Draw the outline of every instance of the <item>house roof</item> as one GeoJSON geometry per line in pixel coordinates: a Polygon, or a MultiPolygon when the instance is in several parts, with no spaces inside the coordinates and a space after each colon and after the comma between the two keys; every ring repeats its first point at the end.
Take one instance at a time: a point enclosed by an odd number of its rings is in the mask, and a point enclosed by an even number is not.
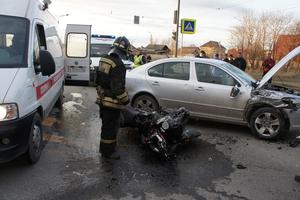
{"type": "Polygon", "coordinates": [[[146,46],[145,49],[152,50],[156,50],[160,51],[161,50],[165,50],[169,51],[170,50],[167,45],[154,44],[150,44],[146,46]]]}
{"type": "Polygon", "coordinates": [[[182,51],[183,54],[193,54],[196,50],[200,50],[199,49],[198,47],[182,47],[182,50],[180,47],[179,51],[182,51]]]}
{"type": "Polygon", "coordinates": [[[204,44],[200,46],[203,47],[207,47],[214,48],[218,48],[227,49],[218,42],[214,41],[210,41],[204,44]]]}

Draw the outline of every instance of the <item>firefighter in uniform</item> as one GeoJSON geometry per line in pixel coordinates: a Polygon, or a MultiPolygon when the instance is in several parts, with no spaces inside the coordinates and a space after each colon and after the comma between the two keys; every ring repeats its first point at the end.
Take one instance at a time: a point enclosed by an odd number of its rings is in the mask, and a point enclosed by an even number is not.
{"type": "Polygon", "coordinates": [[[121,157],[115,152],[116,146],[116,140],[118,131],[120,124],[120,113],[123,106],[129,103],[128,95],[125,89],[125,80],[126,70],[125,66],[122,61],[122,59],[126,60],[130,44],[126,37],[118,37],[114,42],[110,51],[107,55],[101,55],[101,59],[99,63],[99,68],[97,71],[97,76],[96,80],[97,86],[97,95],[98,93],[97,103],[100,107],[100,115],[102,122],[100,148],[99,150],[103,158],[118,159],[121,157]]]}

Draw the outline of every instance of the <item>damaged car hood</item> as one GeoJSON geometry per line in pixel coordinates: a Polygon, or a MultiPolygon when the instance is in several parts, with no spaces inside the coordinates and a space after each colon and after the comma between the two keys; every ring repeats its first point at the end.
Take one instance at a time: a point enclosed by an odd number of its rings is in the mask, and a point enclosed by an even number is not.
{"type": "Polygon", "coordinates": [[[296,110],[300,108],[300,94],[289,94],[285,92],[269,90],[265,89],[262,89],[254,91],[254,94],[250,100],[250,104],[260,102],[258,103],[263,103],[271,105],[277,108],[287,108],[294,109],[296,110]]]}
{"type": "Polygon", "coordinates": [[[257,89],[258,89],[264,86],[274,75],[275,74],[287,63],[292,59],[298,55],[300,54],[300,46],[299,46],[296,48],[283,58],[264,76],[258,84],[257,89]]]}

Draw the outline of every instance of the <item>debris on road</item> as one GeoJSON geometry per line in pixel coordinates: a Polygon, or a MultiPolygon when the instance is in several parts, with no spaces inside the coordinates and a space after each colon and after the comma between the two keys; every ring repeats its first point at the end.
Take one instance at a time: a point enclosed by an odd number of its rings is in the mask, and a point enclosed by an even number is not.
{"type": "Polygon", "coordinates": [[[245,166],[241,164],[238,164],[236,165],[237,169],[246,169],[248,167],[245,167],[245,166]]]}
{"type": "Polygon", "coordinates": [[[297,145],[298,147],[300,143],[299,139],[296,138],[294,139],[289,142],[289,146],[293,148],[297,147],[297,145]]]}

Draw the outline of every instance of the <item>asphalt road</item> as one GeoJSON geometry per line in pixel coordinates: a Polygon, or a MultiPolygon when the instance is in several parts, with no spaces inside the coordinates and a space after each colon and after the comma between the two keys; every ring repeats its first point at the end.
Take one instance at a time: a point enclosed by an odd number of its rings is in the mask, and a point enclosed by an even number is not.
{"type": "Polygon", "coordinates": [[[179,151],[176,159],[170,162],[163,161],[154,156],[139,145],[139,138],[135,131],[124,129],[119,134],[118,141],[121,159],[117,161],[111,161],[103,160],[98,153],[101,121],[99,119],[99,109],[94,102],[96,97],[95,88],[66,86],[65,91],[65,100],[63,113],[54,108],[51,116],[44,121],[44,133],[45,145],[41,159],[35,166],[27,166],[21,158],[12,162],[0,165],[0,200],[69,200],[81,200],[85,199],[100,200],[120,199],[125,200],[133,199],[138,200],[146,199],[153,200],[169,200],[220,199],[279,200],[283,199],[294,200],[300,200],[300,183],[294,181],[294,176],[300,173],[300,145],[294,148],[290,147],[289,142],[297,133],[292,133],[282,140],[275,142],[268,142],[256,139],[247,127],[210,122],[199,120],[191,120],[187,128],[201,130],[202,136],[190,143],[179,151]]]}

